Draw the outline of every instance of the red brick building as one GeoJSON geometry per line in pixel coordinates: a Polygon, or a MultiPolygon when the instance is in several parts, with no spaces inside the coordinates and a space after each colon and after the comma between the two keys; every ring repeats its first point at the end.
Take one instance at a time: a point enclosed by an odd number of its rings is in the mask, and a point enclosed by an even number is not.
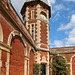
{"type": "Polygon", "coordinates": [[[34,63],[38,63],[43,65],[43,69],[41,70],[40,75],[50,75],[48,74],[52,71],[49,72],[49,60],[51,61],[53,53],[58,52],[60,56],[61,55],[66,59],[69,65],[70,73],[70,75],[75,75],[74,67],[75,65],[75,57],[74,53],[75,47],[63,48],[49,49],[49,19],[51,16],[50,11],[51,13],[50,6],[48,4],[47,0],[26,0],[26,1],[21,10],[21,14],[23,18],[23,20],[21,20],[19,16],[15,10],[12,4],[11,5],[11,0],[0,0],[0,74],[2,73],[4,75],[33,75],[33,67],[34,63]]]}
{"type": "Polygon", "coordinates": [[[32,1],[28,0],[26,1],[21,10],[21,14],[23,18],[23,21],[22,21],[13,7],[10,0],[0,0],[0,73],[3,73],[5,75],[33,75],[33,67],[34,63],[38,63],[43,65],[44,68],[43,69],[41,72],[41,75],[49,75],[49,25],[50,11],[51,13],[50,9],[50,6],[49,6],[47,1],[43,0],[30,0],[32,1]]]}
{"type": "MultiPolygon", "coordinates": [[[[52,62],[52,58],[53,54],[58,54],[58,56],[62,56],[65,60],[66,58],[67,65],[68,63],[69,75],[75,75],[75,46],[73,47],[68,47],[56,48],[51,48],[50,51],[50,62],[52,62]]],[[[51,70],[50,68],[50,72],[51,74],[51,70]]]]}

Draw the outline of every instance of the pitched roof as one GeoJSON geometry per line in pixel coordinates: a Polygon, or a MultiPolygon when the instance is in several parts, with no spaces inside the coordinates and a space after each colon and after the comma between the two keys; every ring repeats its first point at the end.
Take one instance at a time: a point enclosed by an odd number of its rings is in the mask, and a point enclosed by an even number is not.
{"type": "MultiPolygon", "coordinates": [[[[48,5],[49,5],[48,0],[39,0],[41,1],[48,5]]],[[[27,0],[24,2],[36,1],[38,0],[27,0]]]]}

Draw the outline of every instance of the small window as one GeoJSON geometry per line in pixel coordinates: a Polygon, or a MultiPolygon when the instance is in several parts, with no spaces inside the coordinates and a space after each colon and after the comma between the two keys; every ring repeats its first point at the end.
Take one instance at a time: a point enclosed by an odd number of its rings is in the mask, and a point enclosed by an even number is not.
{"type": "Polygon", "coordinates": [[[46,21],[47,17],[46,13],[42,12],[41,11],[40,16],[44,21],[45,19],[46,21]]]}
{"type": "Polygon", "coordinates": [[[31,19],[35,18],[34,17],[34,11],[32,9],[31,14],[31,19]]]}
{"type": "Polygon", "coordinates": [[[34,40],[34,25],[32,25],[32,37],[34,40]]]}
{"type": "Polygon", "coordinates": [[[33,7],[34,7],[34,5],[30,6],[33,7]]]}

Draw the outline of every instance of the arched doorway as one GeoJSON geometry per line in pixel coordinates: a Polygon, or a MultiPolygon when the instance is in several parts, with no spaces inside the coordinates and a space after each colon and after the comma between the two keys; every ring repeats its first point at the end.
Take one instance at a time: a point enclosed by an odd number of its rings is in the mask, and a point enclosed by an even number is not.
{"type": "Polygon", "coordinates": [[[33,71],[34,61],[34,55],[33,50],[30,51],[30,55],[29,66],[29,75],[33,75],[33,71]]]}
{"type": "Polygon", "coordinates": [[[10,59],[10,68],[9,66],[10,69],[9,74],[12,75],[24,75],[24,46],[22,41],[20,37],[16,36],[12,38],[11,44],[12,50],[11,48],[10,59]]]}
{"type": "Polygon", "coordinates": [[[72,59],[72,75],[75,75],[75,55],[72,59]]]}

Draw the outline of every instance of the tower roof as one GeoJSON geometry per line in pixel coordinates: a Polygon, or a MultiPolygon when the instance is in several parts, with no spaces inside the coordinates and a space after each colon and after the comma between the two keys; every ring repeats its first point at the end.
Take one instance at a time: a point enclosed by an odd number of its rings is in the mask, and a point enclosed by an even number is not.
{"type": "MultiPolygon", "coordinates": [[[[39,0],[41,1],[48,5],[49,5],[48,0],[39,0]]],[[[26,0],[25,2],[37,1],[38,0],[26,0]]]]}
{"type": "Polygon", "coordinates": [[[21,10],[21,15],[23,15],[24,14],[26,10],[26,6],[30,5],[32,3],[37,4],[38,3],[42,5],[42,6],[46,6],[46,7],[49,11],[49,17],[51,17],[51,7],[49,5],[48,0],[25,0],[25,2],[21,10]]]}

